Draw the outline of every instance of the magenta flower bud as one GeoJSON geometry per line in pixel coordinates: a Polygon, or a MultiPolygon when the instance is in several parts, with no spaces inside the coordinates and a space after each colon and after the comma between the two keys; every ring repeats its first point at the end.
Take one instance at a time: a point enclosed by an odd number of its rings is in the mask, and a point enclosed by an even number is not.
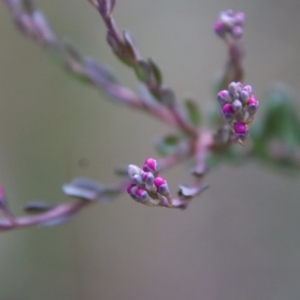
{"type": "Polygon", "coordinates": [[[232,102],[232,99],[230,94],[227,90],[223,90],[219,92],[217,98],[219,103],[222,105],[228,102],[232,102]]]}
{"type": "Polygon", "coordinates": [[[245,22],[245,14],[242,12],[237,12],[234,16],[235,20],[235,24],[241,26],[243,26],[245,22]]]}
{"type": "Polygon", "coordinates": [[[135,195],[137,200],[142,202],[147,200],[149,199],[149,195],[147,191],[146,190],[142,188],[138,188],[135,192],[135,195]]]}
{"type": "Polygon", "coordinates": [[[136,184],[130,184],[127,188],[127,192],[131,197],[135,199],[135,193],[137,189],[138,188],[136,184]]]}
{"type": "Polygon", "coordinates": [[[156,160],[152,158],[148,158],[145,162],[143,168],[144,171],[146,172],[157,173],[158,171],[158,165],[156,160]]]}
{"type": "Polygon", "coordinates": [[[234,110],[232,105],[228,103],[226,104],[222,107],[222,112],[224,119],[229,120],[231,120],[234,116],[235,111],[234,110]]]}
{"type": "Polygon", "coordinates": [[[252,95],[247,103],[247,110],[249,113],[250,114],[254,114],[257,110],[259,106],[259,101],[252,95]]]}
{"type": "Polygon", "coordinates": [[[245,123],[241,122],[235,122],[234,125],[234,131],[237,136],[243,138],[247,136],[248,134],[248,129],[245,123]]]}
{"type": "Polygon", "coordinates": [[[169,189],[167,183],[165,179],[161,177],[156,177],[154,180],[154,184],[157,189],[157,192],[161,194],[162,195],[168,195],[169,193],[169,189]]]}
{"type": "Polygon", "coordinates": [[[217,21],[214,25],[214,29],[215,33],[221,37],[223,37],[227,30],[223,23],[219,21],[217,21]]]}
{"type": "Polygon", "coordinates": [[[145,172],[142,177],[142,181],[148,185],[151,186],[154,184],[154,175],[150,172],[145,172]]]}
{"type": "Polygon", "coordinates": [[[242,110],[243,106],[242,102],[239,100],[237,99],[233,101],[232,106],[233,110],[236,112],[240,112],[242,110]]]}
{"type": "Polygon", "coordinates": [[[243,28],[240,26],[234,26],[231,32],[233,37],[234,38],[238,39],[242,37],[244,32],[243,28]]]}

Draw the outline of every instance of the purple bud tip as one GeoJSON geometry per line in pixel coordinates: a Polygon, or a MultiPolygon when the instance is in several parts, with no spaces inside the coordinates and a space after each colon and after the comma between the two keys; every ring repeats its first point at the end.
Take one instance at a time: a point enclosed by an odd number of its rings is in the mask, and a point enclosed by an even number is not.
{"type": "Polygon", "coordinates": [[[245,22],[245,14],[242,12],[237,12],[234,17],[235,19],[235,24],[238,25],[243,26],[245,22]]]}
{"type": "Polygon", "coordinates": [[[222,107],[222,113],[225,119],[229,120],[229,119],[233,118],[235,112],[232,105],[228,103],[226,104],[222,107]]]}
{"type": "Polygon", "coordinates": [[[218,21],[216,22],[215,22],[214,26],[214,30],[216,33],[218,35],[222,37],[225,33],[226,32],[226,28],[222,22],[218,21]]]}
{"type": "Polygon", "coordinates": [[[129,195],[133,195],[134,193],[133,188],[134,188],[138,187],[134,184],[130,184],[127,188],[127,192],[129,195]]]}
{"type": "Polygon", "coordinates": [[[234,28],[232,30],[232,36],[237,39],[241,38],[243,35],[244,31],[242,27],[240,26],[234,26],[234,28]]]}
{"type": "Polygon", "coordinates": [[[143,182],[149,185],[153,185],[154,181],[154,177],[152,173],[150,172],[145,172],[142,177],[143,182]]]}
{"type": "Polygon", "coordinates": [[[250,97],[252,94],[252,86],[250,85],[246,85],[243,87],[243,91],[246,91],[249,95],[250,97]]]}
{"type": "Polygon", "coordinates": [[[149,196],[146,190],[142,188],[138,188],[135,193],[136,197],[140,200],[146,200],[149,196]]]}
{"type": "Polygon", "coordinates": [[[223,90],[219,92],[218,95],[218,102],[222,105],[226,103],[227,102],[231,102],[231,100],[232,100],[230,95],[228,91],[227,90],[223,90]]]}
{"type": "Polygon", "coordinates": [[[158,188],[162,185],[163,185],[167,182],[166,181],[164,178],[160,177],[156,177],[154,181],[154,185],[158,188]]]}
{"type": "Polygon", "coordinates": [[[241,122],[235,122],[234,125],[234,130],[235,134],[237,134],[239,136],[246,136],[248,132],[248,129],[245,123],[241,122]]]}
{"type": "Polygon", "coordinates": [[[252,95],[247,103],[248,109],[247,109],[249,113],[254,113],[256,112],[258,107],[259,107],[259,101],[252,95]]]}
{"type": "Polygon", "coordinates": [[[241,101],[237,99],[233,101],[232,106],[233,110],[236,112],[240,112],[242,110],[243,106],[241,101]]]}
{"type": "Polygon", "coordinates": [[[154,172],[154,173],[158,171],[158,165],[156,160],[152,158],[148,158],[145,162],[143,168],[144,171],[147,172],[154,172]]]}
{"type": "Polygon", "coordinates": [[[167,183],[165,179],[161,177],[156,177],[154,181],[154,185],[156,186],[158,193],[161,193],[159,194],[165,195],[169,193],[169,189],[167,183]]]}

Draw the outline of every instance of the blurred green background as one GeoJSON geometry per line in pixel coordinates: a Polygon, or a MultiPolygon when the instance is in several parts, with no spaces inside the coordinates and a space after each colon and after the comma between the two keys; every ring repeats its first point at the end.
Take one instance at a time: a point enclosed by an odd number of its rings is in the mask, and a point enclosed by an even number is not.
{"type": "MultiPolygon", "coordinates": [[[[206,178],[211,187],[185,211],[153,209],[134,203],[127,195],[110,204],[102,204],[89,208],[65,225],[52,228],[36,228],[2,233],[0,239],[0,300],[45,300],[142,299],[265,300],[300,299],[300,198],[299,176],[287,176],[252,162],[239,168],[224,165],[206,178]]],[[[87,176],[106,183],[116,180],[112,171],[115,166],[130,163],[141,164],[145,158],[154,155],[151,143],[157,132],[163,134],[172,130],[146,116],[109,103],[93,89],[73,81],[42,50],[25,40],[14,28],[6,7],[0,2],[0,181],[5,186],[13,212],[21,214],[23,205],[31,199],[44,199],[55,203],[66,201],[60,189],[62,184],[77,176],[87,176]]],[[[262,98],[266,89],[273,80],[287,81],[300,95],[300,35],[299,26],[300,0],[221,0],[151,0],[118,0],[114,15],[120,28],[128,28],[135,38],[143,57],[153,56],[162,68],[165,80],[181,97],[187,92],[194,94],[202,106],[207,108],[212,102],[211,83],[216,72],[222,68],[226,57],[226,48],[213,34],[212,25],[221,10],[230,8],[243,11],[247,14],[246,35],[246,82],[252,85],[258,98],[262,98]]],[[[132,72],[115,59],[105,41],[105,29],[96,11],[85,0],[61,1],[38,0],[37,4],[45,11],[59,36],[68,36],[86,53],[111,66],[123,82],[132,87],[136,84],[132,72]]],[[[176,190],[178,184],[188,180],[187,168],[177,167],[166,173],[172,189],[176,190]]]]}

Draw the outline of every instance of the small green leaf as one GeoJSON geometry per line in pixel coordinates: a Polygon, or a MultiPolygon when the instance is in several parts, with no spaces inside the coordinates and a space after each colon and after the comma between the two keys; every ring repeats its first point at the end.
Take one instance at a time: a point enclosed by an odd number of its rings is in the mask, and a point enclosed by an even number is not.
{"type": "Polygon", "coordinates": [[[161,71],[157,64],[156,63],[153,59],[149,58],[148,61],[149,65],[151,68],[152,73],[157,85],[162,85],[163,80],[161,71]]]}
{"type": "Polygon", "coordinates": [[[160,155],[165,156],[172,154],[176,148],[181,139],[179,136],[173,135],[169,135],[159,139],[155,142],[155,147],[157,151],[160,155]]]}
{"type": "Polygon", "coordinates": [[[139,60],[134,64],[134,68],[136,75],[139,80],[143,82],[147,82],[150,78],[151,74],[151,69],[147,62],[143,61],[144,60],[139,60]]]}
{"type": "Polygon", "coordinates": [[[190,99],[186,99],[185,101],[185,105],[187,113],[188,119],[192,125],[197,126],[199,126],[201,123],[201,114],[198,106],[194,100],[190,99]]]}

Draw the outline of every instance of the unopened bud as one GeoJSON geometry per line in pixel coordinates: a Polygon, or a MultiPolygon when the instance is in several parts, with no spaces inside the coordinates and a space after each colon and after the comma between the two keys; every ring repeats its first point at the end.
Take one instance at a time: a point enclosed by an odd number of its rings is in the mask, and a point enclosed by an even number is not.
{"type": "Polygon", "coordinates": [[[218,95],[218,102],[222,105],[226,103],[231,102],[232,100],[230,93],[226,90],[223,90],[219,92],[218,95]]]}
{"type": "Polygon", "coordinates": [[[154,175],[150,172],[145,172],[142,177],[143,182],[148,185],[151,186],[153,185],[154,181],[154,175]]]}
{"type": "Polygon", "coordinates": [[[156,177],[154,181],[154,184],[157,189],[157,192],[162,195],[168,195],[170,193],[169,190],[167,183],[165,179],[161,177],[156,177]]]}
{"type": "Polygon", "coordinates": [[[129,178],[132,182],[137,183],[138,179],[139,181],[138,176],[140,176],[141,177],[143,172],[138,166],[130,164],[131,165],[128,165],[127,169],[127,173],[129,178]]]}
{"type": "Polygon", "coordinates": [[[233,110],[236,112],[240,112],[242,110],[243,106],[241,101],[237,99],[233,101],[232,106],[233,110]]]}
{"type": "Polygon", "coordinates": [[[157,173],[159,168],[158,165],[158,164],[156,160],[152,158],[148,158],[145,162],[143,168],[144,171],[146,172],[157,173]]]}
{"type": "Polygon", "coordinates": [[[149,195],[147,191],[146,190],[142,188],[138,188],[135,192],[136,200],[143,202],[149,199],[149,195]]]}
{"type": "Polygon", "coordinates": [[[244,32],[243,28],[240,26],[234,26],[232,30],[232,34],[233,38],[234,38],[238,39],[242,37],[244,32]]]}
{"type": "Polygon", "coordinates": [[[232,104],[226,103],[228,104],[225,104],[222,108],[222,112],[224,119],[229,120],[233,119],[235,111],[234,110],[232,104]]]}
{"type": "Polygon", "coordinates": [[[259,106],[259,101],[252,95],[247,103],[247,110],[249,113],[250,114],[254,114],[257,110],[259,106]]]}
{"type": "Polygon", "coordinates": [[[237,136],[243,138],[247,136],[248,134],[248,129],[245,123],[241,122],[235,122],[233,128],[234,126],[234,131],[237,136]]]}

